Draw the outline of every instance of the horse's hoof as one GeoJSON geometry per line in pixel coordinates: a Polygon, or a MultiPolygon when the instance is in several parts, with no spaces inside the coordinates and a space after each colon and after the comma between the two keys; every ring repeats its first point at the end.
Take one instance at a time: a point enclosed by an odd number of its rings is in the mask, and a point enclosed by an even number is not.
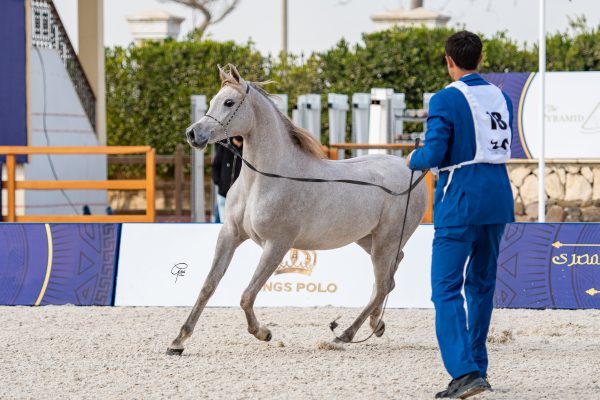
{"type": "Polygon", "coordinates": [[[272,338],[272,334],[268,328],[261,326],[258,331],[255,335],[256,338],[262,341],[269,342],[272,338]]]}
{"type": "Polygon", "coordinates": [[[168,348],[166,352],[166,354],[171,356],[176,355],[181,356],[184,350],[183,348],[179,349],[175,348],[168,348]]]}
{"type": "Polygon", "coordinates": [[[351,340],[345,333],[338,337],[337,337],[333,340],[333,344],[340,344],[338,345],[350,343],[352,342],[352,338],[351,340]]]}
{"type": "Polygon", "coordinates": [[[380,337],[384,334],[385,330],[385,323],[382,321],[381,321],[378,328],[374,333],[376,337],[380,337]]]}

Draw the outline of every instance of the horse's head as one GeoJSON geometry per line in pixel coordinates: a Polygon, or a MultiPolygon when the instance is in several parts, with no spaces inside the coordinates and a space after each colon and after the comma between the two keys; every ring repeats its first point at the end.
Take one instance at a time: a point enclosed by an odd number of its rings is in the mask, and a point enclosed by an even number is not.
{"type": "Polygon", "coordinates": [[[186,137],[189,144],[194,148],[203,149],[210,143],[218,142],[226,138],[225,128],[229,137],[238,136],[245,137],[253,125],[254,116],[250,105],[246,98],[251,85],[241,77],[235,66],[229,63],[229,73],[219,66],[221,89],[211,100],[207,114],[186,129],[186,137]]]}

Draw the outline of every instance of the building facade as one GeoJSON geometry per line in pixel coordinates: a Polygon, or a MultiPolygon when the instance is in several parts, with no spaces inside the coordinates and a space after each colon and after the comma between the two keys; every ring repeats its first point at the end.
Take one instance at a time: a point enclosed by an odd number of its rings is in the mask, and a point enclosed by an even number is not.
{"type": "MultiPolygon", "coordinates": [[[[4,56],[0,58],[0,146],[91,146],[106,145],[106,120],[104,54],[103,0],[79,0],[74,6],[78,7],[78,25],[79,52],[75,51],[52,0],[3,0],[0,4],[0,31],[4,40],[0,40],[0,51],[4,56]]],[[[107,175],[106,156],[100,155],[36,155],[18,158],[17,179],[28,180],[105,180],[107,175]]],[[[107,191],[71,190],[29,190],[17,193],[17,215],[66,215],[83,214],[86,205],[93,214],[105,214],[107,205],[107,191]]],[[[3,214],[6,215],[6,201],[2,201],[3,214]]],[[[3,167],[3,181],[7,178],[3,167]]],[[[5,162],[0,154],[0,163],[5,162]]]]}

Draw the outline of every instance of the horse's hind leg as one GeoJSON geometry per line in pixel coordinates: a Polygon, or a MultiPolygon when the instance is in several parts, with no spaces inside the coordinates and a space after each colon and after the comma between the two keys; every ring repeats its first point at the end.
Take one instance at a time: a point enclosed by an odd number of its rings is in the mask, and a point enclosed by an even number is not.
{"type": "Polygon", "coordinates": [[[245,240],[238,235],[234,228],[225,224],[219,234],[212,266],[206,278],[200,293],[192,310],[185,323],[181,328],[178,336],[172,343],[167,350],[167,354],[172,355],[180,355],[184,350],[183,344],[192,334],[195,326],[206,304],[214,292],[221,279],[224,275],[230,263],[236,248],[245,240]]]}
{"type": "MultiPolygon", "coordinates": [[[[385,324],[381,317],[382,312],[383,308],[383,303],[385,300],[378,305],[373,311],[370,316],[370,325],[371,329],[375,332],[375,336],[380,337],[384,334],[385,330],[385,324]]],[[[398,256],[398,261],[393,269],[392,276],[392,289],[395,285],[394,276],[400,262],[404,258],[404,254],[401,250],[398,256]]],[[[375,295],[375,288],[376,284],[374,284],[373,295],[375,295]]]]}
{"type": "Polygon", "coordinates": [[[256,297],[258,293],[278,266],[290,247],[290,243],[278,243],[268,240],[264,246],[260,261],[250,283],[242,295],[240,304],[245,313],[248,325],[248,332],[252,334],[258,339],[264,341],[270,341],[272,337],[270,330],[265,327],[260,325],[255,315],[253,308],[256,297]]]}
{"type": "Polygon", "coordinates": [[[374,266],[375,282],[372,296],[369,302],[349,328],[348,327],[340,337],[335,339],[335,342],[351,342],[359,328],[362,326],[367,317],[371,316],[373,321],[373,314],[378,317],[372,323],[372,328],[383,333],[384,325],[375,326],[381,313],[382,304],[386,296],[394,287],[394,274],[398,264],[394,264],[396,257],[397,248],[392,248],[387,241],[384,243],[378,243],[374,238],[372,246],[371,256],[374,266]]]}
{"type": "MultiPolygon", "coordinates": [[[[370,315],[370,325],[372,329],[377,337],[381,337],[385,330],[385,323],[381,320],[380,322],[380,316],[382,311],[383,303],[380,303],[370,315]]],[[[362,238],[356,242],[362,248],[370,255],[372,247],[372,235],[369,235],[363,238],[362,238]]],[[[372,295],[371,300],[373,300],[376,294],[376,290],[377,284],[374,282],[372,295]]],[[[400,255],[399,260],[401,260],[402,255],[400,255]]]]}

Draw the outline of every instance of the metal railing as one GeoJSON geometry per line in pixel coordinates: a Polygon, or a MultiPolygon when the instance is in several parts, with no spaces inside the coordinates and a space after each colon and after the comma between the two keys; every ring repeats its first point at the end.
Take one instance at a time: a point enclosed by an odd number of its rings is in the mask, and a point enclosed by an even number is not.
{"type": "MultiPolygon", "coordinates": [[[[184,197],[191,188],[191,182],[189,176],[185,176],[184,165],[190,165],[192,156],[184,154],[184,144],[177,144],[175,153],[170,155],[156,155],[156,165],[170,166],[174,165],[174,175],[172,179],[157,180],[156,185],[157,192],[163,191],[165,194],[168,192],[172,193],[174,201],[174,217],[182,217],[190,215],[190,210],[184,210],[184,197]]],[[[143,155],[113,155],[107,157],[107,162],[109,167],[113,165],[117,166],[142,164],[146,161],[143,155]]],[[[165,207],[164,209],[157,209],[157,215],[162,216],[166,215],[171,211],[165,207]]],[[[204,155],[204,165],[211,165],[211,159],[210,155],[204,155]]],[[[210,173],[204,177],[210,181],[210,173]]],[[[114,205],[115,212],[120,212],[114,205]]]]}
{"type": "Polygon", "coordinates": [[[31,0],[31,33],[32,45],[40,48],[55,49],[63,63],[72,82],[85,112],[94,131],[96,130],[96,99],[94,93],[76,53],[71,43],[63,24],[55,7],[52,1],[48,0],[31,0]]]}
{"type": "Polygon", "coordinates": [[[155,150],[148,146],[111,146],[53,147],[5,146],[0,146],[0,155],[6,155],[6,162],[7,180],[2,182],[2,187],[7,189],[7,222],[153,222],[155,218],[155,150]],[[84,154],[135,154],[144,152],[146,164],[146,178],[134,180],[29,180],[16,181],[16,155],[46,154],[59,154],[63,155],[84,154]],[[146,215],[30,215],[16,216],[16,190],[73,190],[71,189],[106,190],[111,189],[134,190],[146,189],[146,215]]]}

